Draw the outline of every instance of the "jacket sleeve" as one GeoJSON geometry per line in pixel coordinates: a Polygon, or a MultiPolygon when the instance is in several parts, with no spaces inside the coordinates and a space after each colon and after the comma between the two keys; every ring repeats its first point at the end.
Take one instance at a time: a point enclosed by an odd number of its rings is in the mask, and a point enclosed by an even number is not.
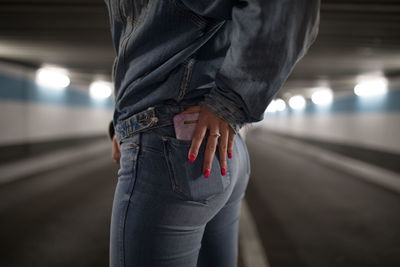
{"type": "Polygon", "coordinates": [[[305,54],[317,36],[319,21],[319,14],[320,0],[247,0],[237,2],[232,9],[232,30],[230,38],[231,43],[221,67],[216,75],[215,82],[216,86],[211,90],[200,105],[205,106],[229,123],[236,133],[245,123],[256,122],[262,120],[265,109],[282,86],[296,64],[305,54]]]}

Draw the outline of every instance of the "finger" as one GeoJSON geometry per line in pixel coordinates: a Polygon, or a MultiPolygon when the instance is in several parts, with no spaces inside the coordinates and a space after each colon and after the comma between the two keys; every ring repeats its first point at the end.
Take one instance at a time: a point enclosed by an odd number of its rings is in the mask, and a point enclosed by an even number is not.
{"type": "MultiPolygon", "coordinates": [[[[218,140],[218,136],[209,135],[207,138],[207,142],[204,156],[203,169],[203,173],[206,178],[208,178],[210,174],[212,165],[213,158],[215,153],[218,140]]],[[[219,129],[217,128],[213,128],[209,130],[211,134],[215,133],[219,133],[219,129]]]]}
{"type": "Polygon", "coordinates": [[[192,140],[191,145],[188,156],[189,162],[193,163],[195,160],[198,154],[199,149],[201,145],[207,130],[207,126],[199,121],[199,122],[196,127],[192,140]]]}
{"type": "Polygon", "coordinates": [[[229,131],[228,144],[227,152],[228,154],[228,158],[232,158],[233,149],[235,133],[233,131],[229,131]]]}
{"type": "Polygon", "coordinates": [[[219,155],[220,164],[221,170],[221,175],[226,175],[226,171],[227,167],[226,160],[227,150],[229,135],[229,131],[226,127],[225,129],[221,131],[221,136],[218,141],[219,155]]]}

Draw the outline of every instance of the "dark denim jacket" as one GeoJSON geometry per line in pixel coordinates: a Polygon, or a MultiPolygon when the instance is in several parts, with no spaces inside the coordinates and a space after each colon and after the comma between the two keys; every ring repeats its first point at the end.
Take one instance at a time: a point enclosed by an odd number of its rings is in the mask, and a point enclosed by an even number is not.
{"type": "Polygon", "coordinates": [[[296,63],[306,52],[315,39],[318,31],[320,0],[105,0],[109,9],[112,36],[117,56],[113,68],[113,76],[115,88],[115,103],[114,124],[151,106],[163,103],[189,103],[191,99],[201,99],[201,105],[205,106],[229,123],[236,132],[245,124],[262,120],[265,109],[287,78],[296,63]]]}

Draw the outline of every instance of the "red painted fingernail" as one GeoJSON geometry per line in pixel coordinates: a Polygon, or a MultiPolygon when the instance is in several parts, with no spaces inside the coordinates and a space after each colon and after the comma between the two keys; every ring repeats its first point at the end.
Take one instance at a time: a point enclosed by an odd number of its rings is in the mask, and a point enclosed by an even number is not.
{"type": "Polygon", "coordinates": [[[221,173],[224,177],[226,174],[226,169],[225,168],[221,168],[221,173]]]}
{"type": "Polygon", "coordinates": [[[203,174],[204,174],[205,178],[209,178],[210,172],[210,170],[206,169],[203,174]]]}
{"type": "Polygon", "coordinates": [[[232,152],[228,152],[228,158],[232,158],[232,152]]]}
{"type": "Polygon", "coordinates": [[[194,154],[190,154],[189,158],[189,162],[192,163],[195,161],[196,156],[194,154]]]}

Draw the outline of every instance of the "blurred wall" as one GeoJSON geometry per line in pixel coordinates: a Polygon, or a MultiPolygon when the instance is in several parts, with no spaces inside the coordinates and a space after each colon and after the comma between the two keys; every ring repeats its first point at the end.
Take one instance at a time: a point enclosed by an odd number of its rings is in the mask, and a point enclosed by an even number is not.
{"type": "Polygon", "coordinates": [[[400,90],[391,89],[385,94],[380,96],[370,97],[359,97],[353,94],[347,94],[335,97],[333,103],[327,106],[317,106],[311,102],[307,104],[306,108],[300,111],[295,111],[288,108],[283,112],[266,113],[264,119],[260,125],[267,128],[272,131],[297,137],[310,138],[321,141],[344,144],[388,152],[400,153],[400,90]]]}
{"type": "Polygon", "coordinates": [[[107,134],[108,124],[112,118],[113,106],[113,101],[111,97],[105,100],[94,100],[89,96],[87,88],[80,88],[71,86],[62,90],[57,90],[38,86],[35,81],[35,70],[3,63],[0,63],[0,70],[0,145],[7,145],[25,143],[32,143],[46,141],[53,141],[66,139],[87,137],[107,134]]]}

